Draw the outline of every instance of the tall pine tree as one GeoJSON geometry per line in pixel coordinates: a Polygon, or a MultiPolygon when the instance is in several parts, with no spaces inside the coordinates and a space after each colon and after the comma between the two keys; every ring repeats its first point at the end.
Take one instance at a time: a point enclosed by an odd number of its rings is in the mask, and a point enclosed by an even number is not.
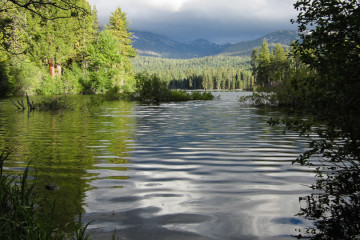
{"type": "Polygon", "coordinates": [[[117,8],[114,13],[110,17],[109,22],[106,26],[106,29],[118,40],[119,44],[119,49],[120,49],[119,53],[123,56],[121,64],[121,69],[124,71],[123,80],[125,87],[131,89],[134,82],[133,75],[133,67],[131,63],[130,58],[134,58],[136,56],[136,52],[132,45],[132,40],[131,38],[132,34],[130,31],[129,26],[125,12],[122,12],[121,8],[117,8]]]}
{"type": "Polygon", "coordinates": [[[272,71],[271,78],[270,78],[272,83],[277,82],[281,82],[284,78],[284,73],[287,67],[288,63],[285,52],[282,46],[278,43],[277,45],[276,43],[274,50],[272,51],[271,58],[271,73],[272,71]]]}
{"type": "Polygon", "coordinates": [[[132,33],[130,32],[129,25],[127,21],[126,13],[122,12],[121,8],[117,8],[110,18],[109,21],[108,25],[106,25],[106,27],[114,36],[114,37],[118,39],[121,45],[121,54],[128,57],[134,57],[136,56],[136,52],[134,48],[132,46],[132,33]]]}
{"type": "Polygon", "coordinates": [[[269,74],[269,67],[271,59],[270,58],[270,53],[267,41],[264,39],[260,48],[258,62],[258,80],[261,85],[265,86],[269,84],[270,83],[269,74]]]}

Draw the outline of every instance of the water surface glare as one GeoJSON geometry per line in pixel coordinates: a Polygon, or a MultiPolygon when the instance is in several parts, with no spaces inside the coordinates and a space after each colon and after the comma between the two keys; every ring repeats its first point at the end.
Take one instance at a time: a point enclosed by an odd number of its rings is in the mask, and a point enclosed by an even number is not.
{"type": "MultiPolygon", "coordinates": [[[[121,102],[110,102],[99,108],[91,109],[80,108],[70,112],[49,113],[45,112],[18,112],[5,100],[0,101],[0,139],[2,147],[11,146],[15,152],[7,166],[14,171],[23,169],[29,158],[36,171],[37,190],[42,197],[44,206],[57,198],[59,221],[74,220],[77,214],[83,212],[82,222],[94,221],[89,228],[98,230],[93,237],[99,239],[111,239],[114,228],[119,239],[292,239],[291,235],[300,234],[294,229],[301,229],[310,223],[295,215],[299,210],[299,197],[309,193],[308,185],[314,182],[314,174],[306,168],[290,164],[304,149],[306,142],[294,133],[283,134],[282,129],[269,126],[266,121],[280,113],[276,111],[240,106],[236,99],[242,92],[224,93],[214,93],[221,98],[213,101],[200,101],[151,105],[121,102]],[[48,182],[55,182],[60,188],[52,193],[41,188],[48,182]]],[[[85,97],[72,97],[80,105],[85,97]]]]}

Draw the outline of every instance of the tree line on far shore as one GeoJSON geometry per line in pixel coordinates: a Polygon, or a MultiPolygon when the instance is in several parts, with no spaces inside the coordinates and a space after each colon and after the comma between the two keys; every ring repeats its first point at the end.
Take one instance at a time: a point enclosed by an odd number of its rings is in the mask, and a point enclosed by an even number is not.
{"type": "Polygon", "coordinates": [[[134,71],[139,73],[146,72],[152,74],[157,74],[162,81],[166,82],[171,89],[190,89],[219,90],[252,89],[254,85],[254,78],[250,69],[250,57],[244,57],[218,56],[212,56],[200,58],[188,59],[168,59],[152,57],[137,56],[132,62],[134,66],[134,71]]]}

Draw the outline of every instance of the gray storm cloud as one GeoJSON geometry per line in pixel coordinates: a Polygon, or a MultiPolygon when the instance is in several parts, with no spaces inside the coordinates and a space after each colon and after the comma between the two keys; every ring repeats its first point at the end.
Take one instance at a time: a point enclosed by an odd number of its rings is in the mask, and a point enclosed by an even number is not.
{"type": "Polygon", "coordinates": [[[296,29],[296,27],[290,23],[290,19],[296,17],[296,12],[293,8],[294,0],[224,0],[220,1],[216,0],[126,0],[119,1],[113,0],[90,0],[89,2],[97,8],[99,17],[101,22],[105,24],[112,11],[119,7],[126,12],[132,30],[147,31],[163,35],[178,41],[187,41],[201,38],[220,43],[231,42],[252,39],[273,31],[289,29],[296,29]]]}

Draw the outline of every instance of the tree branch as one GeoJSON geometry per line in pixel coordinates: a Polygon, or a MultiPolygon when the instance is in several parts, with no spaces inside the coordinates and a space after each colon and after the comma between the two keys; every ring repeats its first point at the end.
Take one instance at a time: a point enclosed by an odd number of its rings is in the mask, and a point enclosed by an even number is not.
{"type": "MultiPolygon", "coordinates": [[[[80,12],[87,14],[89,14],[89,13],[85,8],[81,7],[76,4],[76,0],[64,0],[53,2],[49,1],[37,0],[30,0],[26,1],[16,0],[7,0],[7,2],[11,2],[13,4],[17,6],[25,9],[33,13],[46,20],[53,20],[65,18],[70,18],[79,15],[80,12]],[[68,14],[61,16],[53,16],[42,13],[39,11],[39,7],[42,7],[40,6],[51,7],[65,11],[70,11],[70,14],[68,14]]],[[[0,8],[1,12],[6,10],[6,4],[4,3],[0,8]]]]}

